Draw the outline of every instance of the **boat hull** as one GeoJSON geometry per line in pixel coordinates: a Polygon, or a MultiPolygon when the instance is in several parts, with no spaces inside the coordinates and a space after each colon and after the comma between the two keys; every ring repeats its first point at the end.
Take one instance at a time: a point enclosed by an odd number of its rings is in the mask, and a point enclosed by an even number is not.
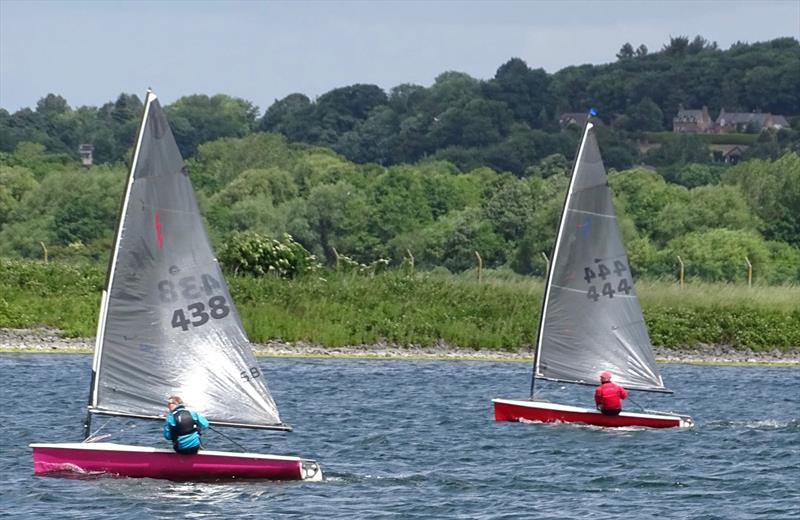
{"type": "Polygon", "coordinates": [[[77,474],[108,474],[116,476],[139,478],[153,478],[175,480],[218,480],[243,479],[296,480],[322,480],[322,471],[317,462],[293,457],[247,453],[236,453],[202,450],[196,454],[178,454],[171,450],[109,443],[61,443],[57,444],[30,444],[33,451],[34,474],[39,475],[72,473],[77,474]]]}
{"type": "Polygon", "coordinates": [[[689,427],[695,425],[690,417],[674,415],[656,412],[623,412],[615,416],[604,415],[596,410],[548,402],[524,400],[494,399],[494,411],[496,421],[521,421],[579,423],[605,427],[627,427],[632,426],[658,428],[689,427]]]}

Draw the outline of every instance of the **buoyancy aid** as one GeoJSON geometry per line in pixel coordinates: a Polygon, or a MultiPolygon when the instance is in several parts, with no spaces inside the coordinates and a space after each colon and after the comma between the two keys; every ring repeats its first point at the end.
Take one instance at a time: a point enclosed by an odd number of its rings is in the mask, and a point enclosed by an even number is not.
{"type": "Polygon", "coordinates": [[[196,420],[188,410],[181,408],[172,412],[172,415],[175,425],[170,425],[170,434],[173,442],[173,446],[177,451],[179,437],[190,434],[195,432],[199,432],[199,427],[196,420]]]}

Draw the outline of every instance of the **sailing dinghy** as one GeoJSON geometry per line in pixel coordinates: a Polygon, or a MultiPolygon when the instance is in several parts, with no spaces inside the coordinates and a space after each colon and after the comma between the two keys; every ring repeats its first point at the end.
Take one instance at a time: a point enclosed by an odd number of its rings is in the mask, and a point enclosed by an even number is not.
{"type": "Polygon", "coordinates": [[[82,443],[31,444],[35,474],[70,472],[184,480],[208,480],[242,478],[286,480],[322,480],[322,470],[316,461],[286,456],[201,450],[198,454],[178,454],[172,450],[91,441],[91,421],[93,414],[164,421],[166,399],[173,394],[183,396],[189,406],[207,417],[211,425],[288,431],[292,428],[283,422],[257,363],[204,228],[195,195],[174,137],[154,92],[148,91],[129,175],[102,299],[93,361],[89,402],[82,443]]]}
{"type": "Polygon", "coordinates": [[[586,123],[561,217],[542,307],[530,396],[528,400],[494,399],[495,420],[499,421],[572,422],[608,427],[639,426],[660,428],[693,426],[691,417],[662,412],[623,412],[616,416],[604,415],[597,410],[542,401],[535,398],[535,384],[537,379],[596,386],[600,371],[611,371],[615,382],[630,390],[671,393],[665,387],[657,368],[651,344],[633,283],[627,257],[622,241],[592,121],[586,123]]]}

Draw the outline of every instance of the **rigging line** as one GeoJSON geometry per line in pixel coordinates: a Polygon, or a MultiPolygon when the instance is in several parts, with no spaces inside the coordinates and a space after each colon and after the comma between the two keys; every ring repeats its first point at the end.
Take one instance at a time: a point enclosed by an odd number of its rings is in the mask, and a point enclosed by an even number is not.
{"type": "Polygon", "coordinates": [[[636,406],[643,412],[646,412],[645,408],[644,408],[630,397],[630,395],[629,394],[628,399],[629,401],[636,406]]]}
{"type": "Polygon", "coordinates": [[[574,209],[575,208],[567,210],[572,213],[586,214],[594,216],[607,218],[616,219],[616,215],[603,214],[601,213],[593,212],[584,210],[574,209]]]}
{"type": "MultiPolygon", "coordinates": [[[[111,432],[102,436],[97,435],[108,425],[112,418],[108,418],[103,424],[88,436],[84,442],[93,442],[113,436],[111,432]]],[[[118,430],[118,433],[123,433],[128,430],[132,430],[138,426],[136,423],[123,427],[118,430]]]]}
{"type": "Polygon", "coordinates": [[[209,425],[209,429],[220,435],[235,445],[244,452],[248,452],[250,450],[248,450],[236,441],[221,432],[210,426],[209,425]]]}
{"type": "Polygon", "coordinates": [[[105,426],[109,423],[111,419],[107,419],[102,425],[93,432],[92,432],[85,438],[83,442],[91,442],[95,439],[97,438],[97,434],[105,428],[105,426]]]}

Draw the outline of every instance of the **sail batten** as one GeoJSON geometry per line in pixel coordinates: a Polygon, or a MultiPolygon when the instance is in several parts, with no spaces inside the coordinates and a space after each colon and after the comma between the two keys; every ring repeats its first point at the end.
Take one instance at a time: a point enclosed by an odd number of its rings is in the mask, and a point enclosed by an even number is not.
{"type": "Polygon", "coordinates": [[[561,218],[546,288],[538,337],[534,378],[581,384],[596,384],[598,372],[608,370],[614,374],[614,380],[627,388],[655,391],[667,391],[658,372],[651,344],[631,276],[630,268],[617,222],[610,189],[592,123],[587,123],[579,148],[561,218]]]}
{"type": "Polygon", "coordinates": [[[214,424],[286,430],[256,360],[207,235],[192,186],[170,127],[155,95],[149,91],[125,194],[107,282],[103,297],[93,364],[93,381],[89,412],[141,418],[163,418],[167,398],[171,395],[181,395],[189,406],[200,411],[214,424]]]}

